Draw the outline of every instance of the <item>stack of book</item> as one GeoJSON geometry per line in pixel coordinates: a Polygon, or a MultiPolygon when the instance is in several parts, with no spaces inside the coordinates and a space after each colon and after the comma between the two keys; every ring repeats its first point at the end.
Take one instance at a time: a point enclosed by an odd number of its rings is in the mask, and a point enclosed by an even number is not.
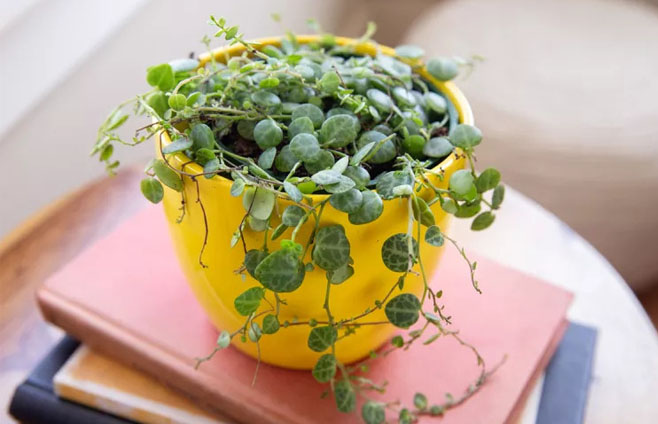
{"type": "MultiPolygon", "coordinates": [[[[9,410],[16,419],[28,423],[58,423],[81,422],[105,423],[146,422],[214,423],[221,422],[296,423],[360,422],[359,414],[338,413],[332,400],[321,396],[326,387],[314,381],[309,373],[261,365],[256,383],[251,386],[256,361],[231,348],[220,351],[214,358],[195,371],[194,359],[213,350],[217,334],[191,293],[177,264],[161,210],[149,207],[83,253],[43,284],[37,296],[44,318],[67,331],[74,338],[66,337],[16,390],[9,410]]],[[[479,295],[472,290],[467,269],[454,252],[447,251],[433,282],[444,291],[444,301],[462,337],[477,347],[489,366],[508,358],[471,399],[451,410],[438,420],[444,423],[581,423],[584,417],[596,336],[594,329],[565,321],[571,295],[557,287],[478,257],[478,273],[484,294],[479,295]]],[[[422,390],[431,399],[441,401],[448,392],[458,397],[478,375],[478,367],[469,350],[450,338],[380,358],[372,363],[368,376],[376,381],[390,381],[384,399],[401,399],[409,404],[416,390],[422,390]]]]}

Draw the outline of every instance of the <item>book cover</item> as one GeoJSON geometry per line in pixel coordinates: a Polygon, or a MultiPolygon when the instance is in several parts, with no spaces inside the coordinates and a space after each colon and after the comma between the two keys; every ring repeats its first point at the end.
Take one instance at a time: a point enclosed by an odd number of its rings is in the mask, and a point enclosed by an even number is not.
{"type": "Polygon", "coordinates": [[[17,420],[25,424],[68,424],[72,423],[85,424],[128,424],[133,422],[109,414],[100,410],[89,408],[83,405],[59,398],[54,392],[53,383],[53,378],[55,374],[77,348],[80,342],[66,336],[52,349],[30,374],[26,380],[17,387],[9,405],[9,413],[17,420]]]}
{"type": "MultiPolygon", "coordinates": [[[[225,424],[233,421],[205,414],[184,397],[168,389],[156,380],[135,369],[94,351],[83,345],[79,347],[71,357],[57,373],[54,378],[55,392],[62,398],[123,417],[149,424],[165,422],[196,424],[225,424]]],[[[537,381],[522,411],[518,424],[536,424],[539,404],[542,393],[543,378],[537,381]]]]}
{"type": "Polygon", "coordinates": [[[102,354],[93,351],[83,345],[78,348],[53,377],[55,392],[59,397],[145,424],[167,423],[176,424],[214,424],[229,423],[229,420],[214,416],[195,405],[191,400],[168,388],[147,375],[102,354]]]}
{"type": "Polygon", "coordinates": [[[580,424],[584,421],[592,370],[597,333],[596,329],[575,323],[571,323],[547,368],[542,390],[537,416],[536,424],[580,424]]]}
{"type": "MultiPolygon", "coordinates": [[[[337,412],[331,399],[319,399],[325,387],[315,382],[309,372],[292,371],[265,365],[261,366],[256,385],[250,386],[256,362],[231,348],[222,351],[197,371],[193,366],[195,357],[202,356],[213,349],[217,335],[189,290],[174,256],[163,215],[159,208],[150,207],[124,223],[117,231],[90,248],[48,280],[37,294],[44,317],[98,350],[142,370],[190,397],[198,404],[245,422],[359,422],[358,414],[347,415],[337,412]]],[[[572,297],[568,292],[487,260],[478,258],[479,279],[485,294],[479,296],[471,287],[467,268],[455,251],[447,250],[441,267],[433,279],[443,289],[445,302],[462,337],[477,347],[491,366],[507,354],[508,360],[473,398],[451,411],[441,421],[446,423],[511,422],[517,418],[533,383],[547,364],[565,329],[565,313],[572,297]]],[[[447,339],[428,346],[421,345],[374,362],[369,375],[376,381],[390,381],[386,397],[410,402],[415,391],[421,390],[440,403],[447,392],[460,395],[479,374],[474,359],[467,349],[447,339]]]]}

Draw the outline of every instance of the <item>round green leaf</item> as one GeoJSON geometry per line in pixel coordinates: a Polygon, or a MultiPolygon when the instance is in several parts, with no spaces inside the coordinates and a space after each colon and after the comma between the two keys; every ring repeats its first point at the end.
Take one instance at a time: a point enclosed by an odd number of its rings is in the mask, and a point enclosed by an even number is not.
{"type": "Polygon", "coordinates": [[[193,146],[193,141],[185,137],[181,137],[174,140],[168,145],[163,147],[162,152],[164,154],[169,154],[186,150],[193,146]]]}
{"type": "Polygon", "coordinates": [[[255,270],[262,260],[268,256],[267,252],[255,249],[253,249],[248,251],[245,255],[244,265],[247,270],[252,277],[256,278],[255,274],[255,270]]]}
{"type": "Polygon", "coordinates": [[[292,152],[289,145],[285,145],[279,152],[275,158],[274,165],[278,171],[283,172],[290,172],[298,160],[292,152]]]}
{"type": "Polygon", "coordinates": [[[269,314],[264,317],[262,327],[262,332],[265,334],[273,334],[277,332],[280,328],[280,324],[277,315],[269,314]]]}
{"type": "Polygon", "coordinates": [[[354,273],[354,268],[350,265],[347,264],[333,271],[327,271],[327,278],[331,284],[337,285],[342,283],[351,277],[354,273]]]}
{"type": "Polygon", "coordinates": [[[447,109],[447,102],[444,97],[438,94],[431,91],[427,91],[423,96],[426,106],[430,109],[437,113],[442,114],[446,113],[447,109]]]}
{"type": "Polygon", "coordinates": [[[368,401],[363,404],[361,412],[361,416],[366,424],[381,424],[385,422],[385,410],[384,406],[380,403],[372,401],[368,401]]]}
{"type": "Polygon", "coordinates": [[[162,91],[168,91],[173,88],[175,84],[174,73],[171,65],[167,64],[159,64],[161,65],[152,66],[147,69],[147,75],[146,77],[148,85],[159,88],[162,91]]]}
{"type": "Polygon", "coordinates": [[[325,92],[331,94],[338,90],[340,83],[340,79],[335,71],[331,70],[324,73],[322,77],[319,82],[320,88],[325,92]]]}
{"type": "Polygon", "coordinates": [[[169,108],[167,98],[165,94],[160,92],[155,92],[148,96],[147,100],[147,104],[157,113],[159,117],[163,118],[165,113],[169,108]]]}
{"type": "Polygon", "coordinates": [[[466,124],[459,124],[448,137],[451,143],[455,146],[463,149],[469,151],[474,147],[480,144],[482,140],[482,133],[477,127],[466,124]]]}
{"type": "Polygon", "coordinates": [[[442,209],[446,212],[450,214],[454,214],[458,211],[458,207],[454,200],[450,199],[445,199],[447,200],[442,200],[441,205],[442,209]]]}
{"type": "Polygon", "coordinates": [[[368,98],[375,108],[381,112],[385,113],[389,113],[392,109],[393,105],[393,101],[387,94],[380,90],[376,89],[369,89],[366,93],[368,98]]]}
{"type": "Polygon", "coordinates": [[[260,90],[255,92],[251,96],[251,100],[256,104],[265,107],[271,107],[279,105],[281,101],[279,97],[273,93],[265,90],[260,90]]]}
{"type": "MultiPolygon", "coordinates": [[[[369,163],[380,164],[388,162],[394,159],[397,153],[395,143],[392,139],[385,141],[378,147],[376,151],[368,160],[369,163]]],[[[388,136],[381,132],[372,130],[374,131],[367,131],[361,135],[357,142],[357,147],[360,149],[372,142],[379,143],[388,136]]]]}
{"type": "Polygon", "coordinates": [[[233,182],[231,186],[230,191],[231,196],[236,197],[240,195],[241,195],[244,190],[245,186],[245,182],[242,178],[238,177],[233,182]]]}
{"type": "Polygon", "coordinates": [[[334,157],[332,153],[326,150],[321,150],[318,156],[315,160],[311,161],[304,162],[304,166],[309,174],[314,174],[320,171],[325,170],[332,167],[335,162],[334,157]]]}
{"type": "Polygon", "coordinates": [[[361,166],[348,166],[342,174],[352,179],[355,183],[355,187],[359,190],[364,189],[370,180],[370,176],[367,170],[361,166]]]}
{"type": "Polygon", "coordinates": [[[237,126],[237,130],[240,135],[244,138],[248,140],[254,140],[254,129],[257,122],[250,120],[239,120],[237,126]]]}
{"type": "Polygon", "coordinates": [[[394,325],[401,328],[408,328],[418,320],[419,316],[419,312],[421,307],[419,299],[415,295],[408,293],[404,293],[395,297],[388,302],[385,307],[385,313],[389,321],[394,325]]]}
{"type": "Polygon", "coordinates": [[[416,104],[416,100],[409,90],[402,86],[398,86],[392,89],[392,93],[395,100],[399,106],[404,107],[414,107],[416,104]]]}
{"type": "Polygon", "coordinates": [[[311,331],[308,338],[308,347],[312,350],[318,352],[322,352],[329,348],[337,339],[337,331],[335,327],[331,326],[320,326],[318,327],[314,327],[311,331]]]}
{"type": "Polygon", "coordinates": [[[391,199],[395,197],[393,191],[395,187],[405,185],[409,186],[413,184],[413,179],[409,172],[403,171],[390,171],[380,176],[377,180],[376,190],[382,198],[382,199],[387,200],[391,199]]]}
{"type": "Polygon", "coordinates": [[[338,183],[340,180],[341,174],[333,170],[323,170],[316,173],[311,177],[312,181],[318,185],[325,185],[338,183]]]}
{"type": "Polygon", "coordinates": [[[320,134],[324,142],[329,143],[330,147],[338,148],[346,146],[351,143],[356,139],[357,133],[354,126],[354,118],[349,115],[341,115],[333,115],[323,123],[320,130],[320,134]]]}
{"type": "Polygon", "coordinates": [[[340,412],[348,413],[353,411],[356,405],[356,395],[352,386],[348,380],[340,380],[335,384],[334,389],[334,395],[337,408],[340,412]]]}
{"type": "Polygon", "coordinates": [[[326,270],[335,270],[347,264],[350,257],[350,244],[345,234],[344,228],[340,225],[334,225],[320,228],[315,236],[315,242],[312,253],[313,260],[316,265],[326,270]]]}
{"type": "Polygon", "coordinates": [[[272,77],[268,77],[270,78],[265,78],[260,81],[259,83],[259,87],[262,88],[272,88],[276,87],[280,84],[280,80],[278,78],[272,77]]]}
{"type": "Polygon", "coordinates": [[[472,230],[477,231],[483,230],[489,227],[494,221],[495,215],[489,211],[487,211],[478,215],[473,221],[471,227],[472,230]]]}
{"type": "Polygon", "coordinates": [[[350,223],[357,225],[368,223],[377,219],[383,213],[383,202],[379,195],[372,191],[363,191],[362,194],[363,199],[362,204],[358,211],[352,213],[348,216],[350,223]]]}
{"type": "Polygon", "coordinates": [[[264,289],[260,287],[253,287],[248,289],[237,297],[234,302],[235,309],[243,316],[247,316],[253,313],[257,310],[260,305],[261,301],[264,296],[264,289]]]}
{"type": "Polygon", "coordinates": [[[335,375],[336,371],[336,360],[333,354],[325,354],[320,357],[316,363],[312,371],[312,375],[318,382],[322,383],[326,383],[330,381],[335,375]]]}
{"type": "Polygon", "coordinates": [[[308,103],[297,106],[294,110],[291,117],[293,121],[300,117],[308,117],[312,121],[315,128],[319,128],[322,124],[324,120],[324,114],[322,110],[318,107],[312,104],[308,103]]]}
{"type": "Polygon", "coordinates": [[[222,330],[219,335],[216,343],[219,348],[221,349],[226,348],[230,345],[231,337],[230,333],[226,330],[222,330]]]}
{"type": "Polygon", "coordinates": [[[264,150],[270,147],[275,147],[282,141],[283,133],[281,129],[273,119],[267,118],[258,122],[254,128],[254,138],[259,147],[264,150]]]}
{"type": "Polygon", "coordinates": [[[425,236],[425,241],[429,244],[433,246],[440,247],[444,244],[444,238],[442,233],[439,227],[435,225],[431,225],[426,231],[425,236]]]}
{"type": "Polygon", "coordinates": [[[290,150],[297,159],[306,162],[312,162],[318,159],[320,154],[321,148],[315,136],[307,133],[302,133],[295,136],[290,143],[290,150]]]}
{"type": "Polygon", "coordinates": [[[500,172],[496,169],[492,168],[488,168],[480,174],[477,178],[475,183],[478,192],[482,193],[495,188],[500,182],[501,177],[500,172]]]}
{"type": "Polygon", "coordinates": [[[261,188],[248,187],[243,194],[242,201],[244,209],[249,212],[249,215],[260,220],[267,220],[271,214],[275,204],[276,198],[276,194],[261,188]]]}
{"type": "Polygon", "coordinates": [[[354,181],[348,177],[343,175],[339,175],[339,181],[335,183],[331,184],[324,185],[324,188],[327,192],[336,194],[345,192],[353,188],[355,185],[354,181]]]}
{"type": "Polygon", "coordinates": [[[291,141],[296,135],[301,134],[313,134],[314,130],[314,125],[310,118],[306,116],[302,116],[292,121],[288,128],[288,136],[291,141]]]}
{"type": "Polygon", "coordinates": [[[289,205],[284,211],[282,217],[282,223],[289,227],[293,227],[297,226],[299,222],[303,219],[305,215],[305,211],[300,207],[296,205],[289,205]]]}
{"type": "Polygon", "coordinates": [[[148,177],[142,180],[140,184],[140,188],[142,193],[146,198],[148,200],[153,203],[158,203],[163,199],[164,191],[161,183],[154,178],[148,177]]]}
{"type": "Polygon", "coordinates": [[[281,249],[273,252],[260,262],[255,271],[256,278],[267,288],[277,293],[294,291],[300,286],[304,278],[305,270],[303,265],[296,252],[291,249],[281,249]]]}
{"type": "Polygon", "coordinates": [[[454,147],[447,138],[443,137],[433,137],[428,140],[423,147],[422,153],[426,156],[433,158],[439,158],[444,157],[451,153],[454,147]]]}
{"type": "MultiPolygon", "coordinates": [[[[410,255],[408,242],[409,236],[404,233],[399,233],[389,237],[382,245],[381,253],[384,264],[391,270],[397,272],[406,272],[409,266],[409,259],[410,255]]],[[[412,246],[414,254],[414,260],[418,253],[418,245],[415,239],[412,238],[412,246]]]]}
{"type": "Polygon", "coordinates": [[[163,160],[157,160],[153,165],[153,169],[156,175],[160,181],[169,187],[176,191],[181,191],[183,187],[183,182],[180,175],[175,171],[168,166],[163,160]]]}
{"type": "Polygon", "coordinates": [[[413,402],[416,409],[421,410],[421,411],[426,409],[428,404],[427,397],[422,393],[416,393],[414,396],[413,402]]]}
{"type": "Polygon", "coordinates": [[[208,125],[204,124],[195,124],[192,128],[190,132],[189,136],[193,143],[192,150],[207,149],[213,149],[215,145],[215,140],[214,135],[211,129],[208,125]]]}
{"type": "Polygon", "coordinates": [[[270,147],[261,153],[258,159],[258,166],[264,169],[270,169],[272,166],[277,152],[275,147],[270,147]]]}
{"type": "Polygon", "coordinates": [[[478,214],[481,209],[481,205],[479,201],[468,203],[464,203],[458,206],[457,212],[454,215],[459,218],[469,218],[474,216],[478,214]]]}
{"type": "Polygon", "coordinates": [[[168,105],[174,110],[178,111],[183,110],[187,103],[187,99],[185,95],[181,94],[174,94],[176,95],[171,95],[168,100],[168,105]]]}
{"type": "Polygon", "coordinates": [[[449,182],[449,186],[450,190],[460,196],[464,196],[474,189],[474,178],[470,170],[458,170],[453,173],[450,178],[449,182]]]}
{"type": "Polygon", "coordinates": [[[341,193],[337,193],[332,195],[329,200],[330,204],[336,209],[346,213],[354,213],[358,211],[361,206],[363,198],[362,193],[358,190],[353,188],[348,190],[341,193]]]}
{"type": "Polygon", "coordinates": [[[458,73],[458,68],[457,63],[453,60],[449,58],[433,58],[428,61],[426,67],[428,73],[438,80],[441,81],[447,81],[452,79],[456,77],[458,73]]]}
{"type": "Polygon", "coordinates": [[[402,147],[405,152],[410,154],[413,158],[418,158],[422,157],[423,150],[426,142],[425,138],[421,135],[416,134],[414,135],[410,135],[406,137],[402,140],[402,147]]]}

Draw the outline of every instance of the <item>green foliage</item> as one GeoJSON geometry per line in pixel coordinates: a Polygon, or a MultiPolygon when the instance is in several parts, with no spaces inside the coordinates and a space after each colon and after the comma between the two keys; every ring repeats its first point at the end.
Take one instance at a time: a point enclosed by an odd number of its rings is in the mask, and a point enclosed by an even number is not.
{"type": "Polygon", "coordinates": [[[404,233],[399,233],[389,237],[382,245],[381,253],[382,259],[387,268],[396,272],[406,272],[412,262],[416,260],[418,253],[418,245],[415,239],[404,233]],[[409,241],[409,240],[411,240],[411,247],[409,241]]]}
{"type": "Polygon", "coordinates": [[[163,64],[155,66],[149,67],[147,70],[147,74],[146,79],[149,85],[153,87],[157,87],[161,91],[165,92],[173,88],[175,82],[174,79],[174,73],[172,67],[168,64],[163,64]]]}
{"type": "Polygon", "coordinates": [[[302,283],[305,273],[304,267],[296,252],[290,249],[281,249],[271,253],[261,261],[255,269],[254,273],[256,277],[266,288],[275,292],[291,292],[298,288],[302,283]]]}
{"type": "Polygon", "coordinates": [[[335,225],[321,228],[317,232],[312,255],[314,263],[318,266],[329,271],[334,271],[347,264],[350,256],[350,244],[345,234],[344,228],[339,225],[335,225]]]}
{"type": "Polygon", "coordinates": [[[419,299],[415,295],[408,293],[404,293],[395,297],[388,302],[385,307],[385,313],[390,322],[396,326],[402,328],[408,328],[415,323],[416,323],[419,317],[419,312],[421,307],[419,299]]]}
{"type": "Polygon", "coordinates": [[[180,175],[171,168],[161,160],[157,160],[153,165],[153,169],[156,175],[160,181],[172,189],[180,192],[183,187],[183,183],[180,175]]]}
{"type": "Polygon", "coordinates": [[[326,383],[333,379],[336,373],[336,360],[334,354],[325,354],[320,357],[316,363],[312,371],[312,375],[318,382],[322,383],[326,383]]]}
{"type": "Polygon", "coordinates": [[[372,401],[368,401],[363,404],[361,412],[361,416],[366,424],[381,424],[385,422],[385,410],[384,406],[380,403],[372,401]]]}
{"type": "Polygon", "coordinates": [[[273,334],[277,332],[280,328],[280,324],[277,315],[269,314],[264,317],[262,327],[262,334],[273,334]]]}
{"type": "Polygon", "coordinates": [[[433,246],[440,247],[444,244],[444,238],[441,231],[439,227],[432,225],[426,230],[425,237],[425,241],[429,244],[433,246]]]}
{"type": "Polygon", "coordinates": [[[164,191],[162,186],[160,182],[154,178],[147,177],[142,180],[140,184],[140,188],[142,193],[150,202],[155,203],[159,203],[162,199],[164,195],[164,191]]]}
{"type": "Polygon", "coordinates": [[[322,352],[329,348],[336,340],[337,336],[337,331],[335,327],[331,326],[317,326],[319,327],[312,328],[309,334],[308,341],[308,347],[312,350],[316,352],[322,352]]]}
{"type": "Polygon", "coordinates": [[[340,412],[348,413],[353,411],[356,405],[356,395],[353,387],[351,383],[347,380],[340,380],[335,384],[334,389],[334,395],[337,408],[340,412]]]}
{"type": "MultiPolygon", "coordinates": [[[[399,46],[393,55],[361,56],[353,44],[339,45],[335,36],[324,34],[317,22],[312,25],[321,35],[316,42],[301,44],[293,33],[282,38],[279,47],[246,42],[237,26],[228,25],[224,18],[210,17],[216,37],[245,49],[243,55],[217,58],[202,66],[194,59],[182,59],[148,68],[146,78],[152,90],[116,107],[101,125],[93,151],[112,175],[119,164],[113,157],[117,144],[137,145],[166,131],[172,140],[147,167],[139,188],[153,204],[162,201],[164,195],[180,197],[182,216],[201,214],[206,227],[198,258],[202,269],[205,243],[217,241],[216,228],[232,225],[230,246],[244,251],[244,261],[234,268],[251,286],[234,299],[235,310],[246,319],[241,327],[220,332],[215,351],[228,347],[233,336],[251,344],[296,325],[310,329],[306,348],[323,353],[311,373],[318,382],[330,383],[339,411],[354,411],[357,393],[385,389],[365,377],[368,364],[340,364],[338,339],[359,336],[362,325],[392,324],[406,330],[422,317],[426,323],[393,338],[392,346],[404,350],[419,338],[425,345],[447,335],[476,351],[443,325],[452,324],[441,303],[442,292],[430,288],[418,242],[439,247],[449,240],[468,264],[474,289],[479,290],[474,274],[476,267],[462,248],[436,226],[443,212],[471,221],[471,228],[476,231],[490,227],[505,196],[500,174],[494,167],[476,172],[474,150],[484,139],[478,127],[458,123],[455,104],[421,75],[423,48],[409,45],[399,46]],[[350,230],[339,223],[370,226],[368,243],[381,243],[381,260],[397,276],[380,275],[387,294],[357,316],[334,316],[330,295],[353,277],[361,265],[351,258],[350,230]],[[241,199],[245,214],[239,222],[209,222],[203,202],[224,202],[228,200],[199,195],[200,176],[230,178],[230,195],[241,199]],[[313,318],[281,319],[289,305],[283,294],[296,291],[303,284],[306,273],[326,276],[326,298],[313,318]],[[128,120],[128,109],[151,118],[153,123],[139,129],[133,140],[124,141],[118,131],[128,120]],[[450,155],[467,163],[467,168],[447,174],[440,161],[450,155]],[[406,277],[423,279],[423,294],[404,293],[406,277]],[[369,322],[370,314],[383,308],[387,321],[369,322]],[[322,218],[328,206],[346,216],[322,218]],[[376,223],[386,208],[387,227],[376,223]],[[192,174],[192,161],[203,168],[203,173],[192,174]],[[197,188],[197,198],[189,199],[189,189],[197,188]],[[429,327],[433,334],[422,334],[429,327]]],[[[412,422],[421,415],[439,415],[454,405],[453,400],[430,406],[425,396],[417,392],[412,406],[396,408],[399,422],[412,422]]],[[[471,61],[446,57],[427,60],[426,71],[441,82],[455,78],[461,66],[472,66],[471,61]]],[[[367,424],[386,422],[385,409],[397,403],[366,401],[360,412],[367,424]]],[[[465,396],[469,396],[487,379],[484,372],[465,396]]],[[[375,29],[371,24],[359,42],[368,42],[375,29]]],[[[211,357],[197,359],[197,365],[211,357]]]]}
{"type": "Polygon", "coordinates": [[[264,296],[264,289],[260,287],[253,287],[248,289],[237,297],[234,302],[235,309],[243,316],[247,316],[255,312],[258,308],[264,296]]]}

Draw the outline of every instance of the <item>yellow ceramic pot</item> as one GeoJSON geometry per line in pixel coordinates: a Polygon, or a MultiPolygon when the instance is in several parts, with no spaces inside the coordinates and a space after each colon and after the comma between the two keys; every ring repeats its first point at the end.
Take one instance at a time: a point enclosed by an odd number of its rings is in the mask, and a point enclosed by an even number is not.
{"type": "MultiPolygon", "coordinates": [[[[198,178],[198,194],[202,200],[208,224],[207,242],[202,260],[208,267],[202,267],[198,260],[206,232],[201,206],[197,201],[197,186],[188,178],[184,178],[185,215],[181,222],[176,222],[181,214],[181,194],[165,187],[164,207],[178,258],[193,292],[216,328],[232,332],[244,324],[245,318],[237,313],[234,307],[234,299],[248,288],[260,285],[248,274],[246,280],[234,272],[242,265],[245,253],[240,243],[231,249],[230,240],[245,214],[240,197],[231,197],[229,191],[232,181],[216,175],[213,179],[198,178]]],[[[321,225],[342,224],[350,241],[355,273],[345,283],[331,287],[330,306],[336,320],[355,316],[372,307],[377,299],[382,299],[400,275],[387,269],[381,259],[381,245],[390,235],[407,232],[408,202],[400,199],[385,201],[382,215],[372,223],[358,226],[350,224],[346,214],[327,205],[322,216],[321,225]]],[[[310,328],[304,325],[281,328],[276,334],[263,336],[260,342],[261,359],[268,363],[293,369],[311,369],[320,355],[306,347],[310,328]]],[[[312,318],[321,321],[326,319],[323,303],[326,287],[326,273],[317,267],[313,272],[307,272],[303,284],[294,292],[280,295],[288,304],[280,309],[280,321],[293,320],[307,321],[312,318]]],[[[336,356],[342,362],[349,363],[360,359],[389,339],[396,330],[392,325],[371,325],[358,328],[355,335],[341,339],[336,344],[336,356]]],[[[471,124],[473,120],[470,108],[465,98],[455,85],[434,80],[424,69],[419,72],[452,101],[458,113],[460,122],[471,124]]],[[[432,176],[436,186],[445,187],[451,174],[464,166],[463,160],[453,154],[436,167],[445,171],[444,181],[432,176]]],[[[420,251],[429,276],[436,269],[442,250],[420,242],[420,251]]],[[[374,55],[378,50],[387,55],[395,54],[392,48],[365,43],[356,47],[358,53],[374,55]]],[[[261,248],[264,234],[245,229],[244,236],[247,248],[261,248]]],[[[409,275],[403,290],[418,295],[422,293],[423,284],[420,277],[409,275]]],[[[222,61],[243,51],[242,46],[236,45],[214,51],[216,59],[222,61]]],[[[237,336],[232,342],[235,347],[253,357],[258,356],[255,343],[242,343],[237,336]]],[[[448,217],[436,203],[432,208],[437,224],[444,230],[448,223],[448,217]]],[[[275,228],[280,222],[280,214],[290,202],[279,199],[271,223],[275,228]]],[[[310,219],[300,231],[297,240],[306,241],[314,224],[310,219]]],[[[172,165],[178,167],[190,160],[180,152],[169,159],[172,165]]],[[[370,322],[386,320],[383,309],[379,309],[366,318],[370,322]]],[[[194,174],[203,172],[200,166],[192,164],[185,167],[185,171],[194,174]]],[[[260,40],[262,45],[279,45],[280,37],[260,40]]],[[[299,41],[304,44],[318,40],[316,36],[300,36],[299,41]]],[[[355,43],[355,39],[337,38],[339,44],[355,43]]],[[[315,203],[325,199],[326,195],[310,195],[315,203]]],[[[164,132],[159,139],[165,145],[171,141],[164,132]]],[[[289,237],[292,230],[288,229],[279,240],[289,237]]],[[[268,292],[266,299],[274,304],[274,297],[268,292]]],[[[264,301],[261,311],[271,307],[264,301]]],[[[310,251],[303,262],[310,262],[310,251]]],[[[207,56],[201,59],[202,64],[209,60],[207,56]]]]}

